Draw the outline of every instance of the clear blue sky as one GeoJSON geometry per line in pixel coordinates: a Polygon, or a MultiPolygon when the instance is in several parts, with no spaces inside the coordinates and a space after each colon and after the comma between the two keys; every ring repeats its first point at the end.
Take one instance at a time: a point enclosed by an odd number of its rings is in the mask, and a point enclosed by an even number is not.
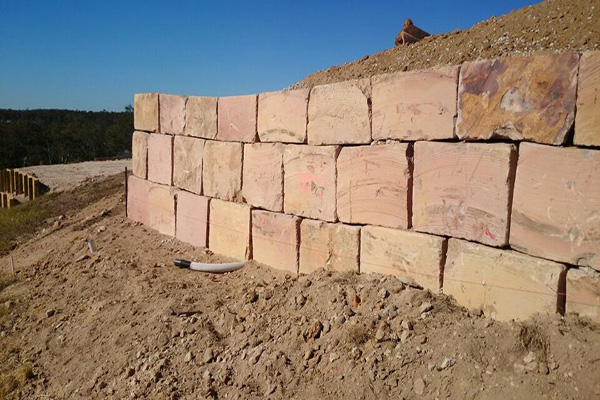
{"type": "Polygon", "coordinates": [[[133,93],[155,91],[181,94],[217,96],[255,93],[283,88],[312,72],[390,48],[406,17],[410,17],[420,27],[434,34],[467,28],[493,15],[497,16],[537,2],[533,0],[424,0],[368,1],[350,0],[196,1],[60,0],[54,1],[0,0],[0,108],[59,108],[89,110],[121,110],[132,101],[133,93]]]}

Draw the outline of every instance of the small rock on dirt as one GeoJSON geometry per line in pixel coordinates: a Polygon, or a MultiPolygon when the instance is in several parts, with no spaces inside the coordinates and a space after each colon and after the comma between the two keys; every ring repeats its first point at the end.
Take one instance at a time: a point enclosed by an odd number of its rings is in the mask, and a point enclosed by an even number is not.
{"type": "Polygon", "coordinates": [[[425,383],[423,379],[419,378],[417,378],[414,382],[414,390],[417,395],[421,395],[424,393],[425,387],[425,383]]]}

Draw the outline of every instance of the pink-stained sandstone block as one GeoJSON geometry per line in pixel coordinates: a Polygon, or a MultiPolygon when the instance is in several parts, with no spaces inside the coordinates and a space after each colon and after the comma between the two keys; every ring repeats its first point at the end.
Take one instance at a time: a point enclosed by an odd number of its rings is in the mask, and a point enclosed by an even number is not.
{"type": "Polygon", "coordinates": [[[554,262],[532,257],[513,251],[496,249],[473,243],[454,239],[450,239],[448,244],[447,261],[444,269],[443,288],[444,293],[455,297],[458,303],[468,308],[478,308],[493,318],[504,321],[513,319],[524,320],[536,313],[553,314],[557,312],[557,295],[561,275],[565,270],[565,266],[554,262]]]}
{"type": "Polygon", "coordinates": [[[479,139],[484,140],[494,137],[503,137],[515,140],[525,140],[558,145],[563,144],[574,120],[579,56],[575,53],[562,53],[467,62],[462,64],[460,74],[458,100],[457,136],[461,139],[479,139]]]}
{"type": "Polygon", "coordinates": [[[289,271],[294,273],[298,273],[298,258],[299,236],[300,218],[288,215],[259,210],[254,210],[252,213],[252,241],[253,259],[258,262],[268,265],[277,269],[289,271]]]}
{"type": "Polygon", "coordinates": [[[373,140],[395,139],[410,140],[422,140],[449,139],[454,136],[454,125],[457,112],[456,100],[459,66],[452,66],[422,71],[396,73],[374,76],[372,80],[373,87],[372,112],[373,140]]]}
{"type": "Polygon", "coordinates": [[[410,223],[408,206],[409,202],[409,185],[411,174],[409,167],[409,143],[392,143],[383,145],[350,147],[344,147],[339,154],[337,164],[337,213],[341,222],[378,225],[396,228],[408,228],[410,223]]]}
{"type": "Polygon", "coordinates": [[[135,130],[151,132],[159,132],[159,93],[144,93],[134,95],[134,126],[135,130]]]}
{"type": "Polygon", "coordinates": [[[191,244],[195,246],[207,247],[208,243],[209,207],[209,198],[182,191],[178,191],[177,197],[176,237],[180,240],[191,244]]]}
{"type": "Polygon", "coordinates": [[[329,223],[322,221],[303,219],[301,223],[300,246],[300,262],[299,273],[310,273],[320,268],[333,271],[359,271],[360,227],[356,226],[329,223]]]}
{"type": "Polygon", "coordinates": [[[218,99],[218,130],[217,139],[223,141],[247,142],[248,143],[255,142],[256,138],[257,108],[257,95],[240,96],[222,97],[218,99]]]}
{"type": "Polygon", "coordinates": [[[129,176],[128,181],[128,217],[133,220],[141,223],[163,234],[171,236],[175,236],[175,199],[170,187],[157,184],[133,176],[129,176]]]}
{"type": "Polygon", "coordinates": [[[319,86],[315,86],[311,92],[308,110],[308,124],[307,131],[309,145],[346,144],[366,144],[371,142],[371,129],[370,125],[368,100],[371,96],[370,80],[366,79],[360,79],[319,86]]]}
{"type": "Polygon", "coordinates": [[[286,213],[333,222],[337,221],[336,206],[336,160],[338,152],[338,148],[334,146],[319,147],[315,146],[289,145],[284,149],[284,209],[286,213]]]}
{"type": "Polygon", "coordinates": [[[172,185],[172,172],[173,162],[172,157],[173,137],[168,135],[152,134],[148,138],[148,180],[157,183],[168,185],[172,185]]]}
{"type": "Polygon", "coordinates": [[[135,221],[144,224],[148,224],[150,211],[149,202],[149,188],[151,184],[149,181],[133,176],[129,176],[128,179],[127,204],[127,217],[135,221]]]}
{"type": "Polygon", "coordinates": [[[408,231],[372,226],[364,226],[361,230],[360,273],[376,273],[389,274],[397,276],[408,276],[427,289],[437,291],[440,287],[440,269],[443,258],[443,246],[445,246],[445,238],[408,231]]]}
{"type": "Polygon", "coordinates": [[[253,206],[262,208],[273,211],[283,211],[283,156],[284,146],[277,143],[256,143],[244,145],[243,179],[242,194],[245,201],[253,206]]]}
{"type": "Polygon", "coordinates": [[[512,211],[510,237],[510,246],[520,251],[533,255],[567,263],[591,267],[600,270],[600,151],[574,148],[561,148],[525,143],[520,145],[512,211]]]}
{"type": "Polygon", "coordinates": [[[258,134],[261,142],[275,142],[304,143],[306,139],[307,119],[307,108],[310,89],[295,90],[263,93],[259,94],[258,101],[258,134]]]}
{"type": "Polygon", "coordinates": [[[172,134],[176,135],[183,134],[186,117],[185,109],[187,97],[178,95],[160,94],[159,100],[160,112],[160,132],[164,134],[172,134]]]}
{"type": "Polygon", "coordinates": [[[138,131],[134,131],[132,138],[132,164],[133,174],[138,177],[143,179],[147,179],[148,166],[147,162],[148,150],[148,140],[149,134],[144,132],[138,131]]]}
{"type": "Polygon", "coordinates": [[[213,197],[225,200],[239,200],[241,190],[242,168],[242,154],[243,148],[241,143],[234,143],[211,141],[206,141],[204,149],[203,174],[203,192],[205,196],[213,197]]]}
{"type": "Polygon", "coordinates": [[[205,140],[193,137],[179,136],[174,137],[174,152],[173,183],[180,188],[198,194],[202,194],[202,165],[204,146],[205,140]]]}
{"type": "Polygon", "coordinates": [[[245,204],[229,202],[216,199],[211,199],[209,216],[210,220],[209,235],[209,247],[211,251],[240,260],[248,260],[252,258],[250,235],[251,235],[251,207],[245,204]]]}
{"type": "Polygon", "coordinates": [[[589,268],[582,267],[577,269],[569,269],[567,273],[566,288],[566,312],[574,312],[587,317],[600,324],[600,273],[589,268]]]}
{"type": "Polygon", "coordinates": [[[452,143],[416,142],[414,156],[413,212],[412,220],[413,228],[418,231],[466,239],[494,246],[502,246],[508,244],[508,237],[510,198],[516,160],[516,147],[510,144],[498,143],[452,143]]]}
{"type": "Polygon", "coordinates": [[[575,131],[574,142],[576,145],[595,146],[600,146],[600,51],[585,52],[581,58],[580,63],[577,99],[577,110],[575,124],[575,131]]]}
{"type": "Polygon", "coordinates": [[[185,135],[209,139],[215,139],[217,135],[217,98],[209,97],[190,96],[187,100],[186,107],[186,122],[184,132],[185,135]]]}

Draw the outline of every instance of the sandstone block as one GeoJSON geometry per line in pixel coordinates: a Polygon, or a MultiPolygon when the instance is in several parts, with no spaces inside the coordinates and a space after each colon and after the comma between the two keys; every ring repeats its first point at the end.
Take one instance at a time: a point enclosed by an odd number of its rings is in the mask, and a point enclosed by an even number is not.
{"type": "Polygon", "coordinates": [[[312,145],[341,144],[366,144],[371,142],[371,132],[368,101],[371,96],[370,83],[368,79],[360,79],[313,87],[311,92],[308,110],[308,143],[312,145]]]}
{"type": "Polygon", "coordinates": [[[138,131],[134,131],[132,138],[132,164],[133,174],[138,177],[143,179],[147,179],[148,167],[148,140],[149,134],[144,132],[138,131]]]}
{"type": "Polygon", "coordinates": [[[317,219],[335,222],[337,218],[336,209],[336,160],[339,148],[332,146],[323,147],[290,145],[284,149],[284,209],[286,213],[317,219]]]}
{"type": "Polygon", "coordinates": [[[501,143],[452,143],[416,142],[414,156],[413,213],[412,219],[413,228],[419,231],[471,240],[494,246],[502,246],[508,243],[508,237],[510,198],[516,159],[516,149],[514,145],[501,143]]]}
{"type": "Polygon", "coordinates": [[[443,288],[444,293],[455,297],[458,303],[468,308],[480,308],[488,315],[499,320],[526,319],[536,313],[553,314],[557,312],[557,295],[560,277],[565,270],[565,266],[554,262],[532,257],[513,251],[496,249],[473,243],[455,239],[450,239],[448,244],[447,261],[444,269],[443,288]]]}
{"type": "Polygon", "coordinates": [[[463,63],[460,74],[457,128],[457,136],[462,139],[488,139],[492,137],[505,137],[514,140],[526,140],[542,143],[559,145],[564,143],[566,135],[573,124],[577,81],[578,55],[574,53],[562,53],[516,58],[477,61],[463,63]]]}
{"type": "Polygon", "coordinates": [[[251,227],[251,207],[245,204],[229,202],[215,199],[210,200],[210,210],[209,247],[211,251],[240,260],[246,260],[251,259],[251,247],[250,243],[251,227]]]}
{"type": "Polygon", "coordinates": [[[257,106],[257,95],[246,95],[242,96],[221,97],[218,101],[218,130],[217,139],[223,141],[254,142],[256,138],[257,106]]]}
{"type": "Polygon", "coordinates": [[[581,58],[580,63],[577,100],[577,110],[575,124],[575,130],[574,143],[577,145],[600,146],[600,51],[585,52],[581,58]]]}
{"type": "Polygon", "coordinates": [[[193,137],[179,136],[174,137],[174,148],[173,155],[174,159],[173,176],[173,183],[180,188],[198,194],[202,194],[202,165],[204,146],[205,140],[193,137]]]}
{"type": "Polygon", "coordinates": [[[148,224],[149,218],[149,188],[151,184],[149,181],[130,175],[128,178],[127,205],[127,217],[135,221],[144,224],[148,224]]]}
{"type": "Polygon", "coordinates": [[[185,109],[187,97],[178,95],[160,94],[159,102],[160,110],[160,132],[164,134],[183,134],[186,121],[186,114],[185,109]]]}
{"type": "Polygon", "coordinates": [[[156,184],[150,184],[149,193],[150,214],[148,224],[152,229],[156,230],[160,233],[171,236],[175,236],[175,199],[170,187],[156,184]]]}
{"type": "Polygon", "coordinates": [[[408,228],[410,224],[409,217],[409,191],[411,176],[409,168],[409,145],[405,143],[393,143],[384,145],[349,147],[344,147],[340,152],[337,163],[337,212],[341,222],[378,225],[396,228],[408,228]]]}
{"type": "Polygon", "coordinates": [[[172,185],[172,172],[173,162],[172,157],[173,137],[168,135],[152,134],[148,138],[148,180],[167,185],[172,185]]]}
{"type": "Polygon", "coordinates": [[[206,141],[204,149],[203,172],[203,187],[204,195],[225,200],[237,200],[241,190],[242,166],[242,144],[212,141],[206,141]]]}
{"type": "Polygon", "coordinates": [[[134,95],[134,129],[137,130],[151,132],[159,132],[159,93],[144,93],[134,95]]]}
{"type": "Polygon", "coordinates": [[[566,311],[578,313],[581,316],[585,316],[590,318],[594,321],[600,323],[600,273],[585,267],[577,269],[569,269],[567,273],[566,286],[566,311]]]}
{"type": "Polygon", "coordinates": [[[422,140],[449,139],[454,136],[454,125],[457,112],[456,98],[459,66],[453,66],[421,71],[386,74],[373,77],[372,122],[374,140],[394,139],[411,140],[422,140]]]}
{"type": "Polygon", "coordinates": [[[180,240],[196,246],[207,247],[208,243],[209,207],[210,198],[200,196],[180,190],[177,194],[176,237],[180,240]]]}
{"type": "Polygon", "coordinates": [[[187,100],[186,107],[186,122],[184,131],[185,135],[210,139],[215,139],[217,135],[217,98],[209,97],[190,96],[187,100]]]}
{"type": "Polygon", "coordinates": [[[329,223],[322,221],[303,219],[300,227],[301,231],[300,238],[300,263],[299,272],[304,273],[310,273],[320,268],[335,271],[359,271],[360,227],[356,226],[329,223]]]}
{"type": "Polygon", "coordinates": [[[283,154],[284,146],[276,143],[255,143],[244,146],[243,178],[242,195],[246,202],[254,206],[273,211],[283,211],[283,154]]]}
{"type": "Polygon", "coordinates": [[[522,143],[520,147],[512,210],[510,237],[511,247],[530,254],[558,261],[600,269],[600,151],[574,148],[560,148],[526,143],[522,143]]]}
{"type": "Polygon", "coordinates": [[[446,240],[440,237],[407,231],[373,226],[366,226],[361,229],[360,268],[361,273],[373,272],[401,276],[408,276],[424,287],[436,292],[440,287],[440,270],[443,257],[443,250],[446,240]]]}
{"type": "Polygon", "coordinates": [[[128,181],[128,217],[149,227],[163,234],[173,236],[175,235],[175,202],[173,193],[171,193],[170,187],[153,183],[133,176],[129,176],[128,181]]]}
{"type": "Polygon", "coordinates": [[[294,90],[264,93],[259,94],[258,101],[258,134],[261,142],[275,142],[304,143],[306,139],[307,119],[307,110],[309,89],[301,89],[299,90],[294,90]]]}
{"type": "Polygon", "coordinates": [[[277,269],[286,270],[294,273],[298,273],[298,255],[300,218],[288,215],[259,210],[254,210],[252,213],[252,241],[253,259],[258,262],[268,265],[277,269]]]}

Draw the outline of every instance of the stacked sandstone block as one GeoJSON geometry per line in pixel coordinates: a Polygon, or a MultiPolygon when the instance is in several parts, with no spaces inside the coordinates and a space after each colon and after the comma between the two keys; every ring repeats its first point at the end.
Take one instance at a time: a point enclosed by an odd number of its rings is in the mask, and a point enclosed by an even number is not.
{"type": "Polygon", "coordinates": [[[567,53],[472,62],[424,71],[396,73],[299,90],[220,98],[188,97],[154,93],[135,96],[134,173],[129,186],[129,216],[158,231],[233,258],[255,260],[287,271],[307,273],[319,268],[407,275],[430,290],[442,290],[469,308],[479,308],[498,319],[525,318],[537,312],[575,311],[600,321],[600,101],[600,52],[580,54],[567,53]]]}

